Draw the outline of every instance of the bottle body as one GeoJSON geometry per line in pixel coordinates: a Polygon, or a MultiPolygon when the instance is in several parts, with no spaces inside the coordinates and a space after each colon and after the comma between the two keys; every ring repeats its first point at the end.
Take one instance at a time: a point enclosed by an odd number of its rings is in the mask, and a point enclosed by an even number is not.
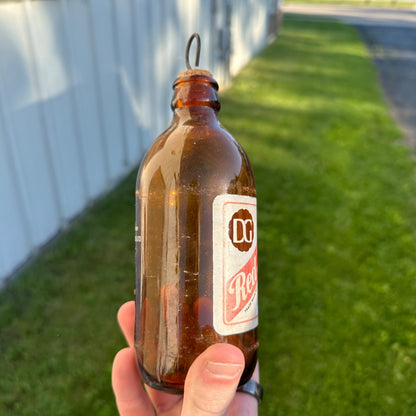
{"type": "MultiPolygon", "coordinates": [[[[216,239],[221,239],[221,225],[215,229],[216,211],[223,212],[224,201],[242,198],[243,204],[255,201],[255,187],[253,174],[246,155],[239,144],[221,127],[216,116],[216,110],[208,106],[189,105],[177,108],[171,125],[155,142],[142,162],[137,181],[136,198],[136,313],[135,346],[139,365],[145,382],[152,387],[171,392],[182,393],[186,373],[194,359],[211,344],[222,342],[234,344],[242,350],[247,364],[240,383],[249,381],[257,360],[257,300],[257,292],[252,296],[248,292],[254,292],[257,276],[257,263],[250,262],[256,270],[251,273],[250,282],[242,288],[241,278],[231,290],[239,299],[239,308],[247,307],[249,301],[253,302],[251,317],[252,323],[235,330],[217,330],[214,320],[221,321],[221,316],[215,319],[215,310],[220,309],[217,292],[222,292],[215,274],[218,247],[223,245],[216,239]]],[[[252,245],[255,238],[253,226],[244,218],[235,221],[234,231],[238,234],[238,240],[251,240],[252,245]],[[248,222],[248,231],[242,234],[243,221],[248,222]]]]}

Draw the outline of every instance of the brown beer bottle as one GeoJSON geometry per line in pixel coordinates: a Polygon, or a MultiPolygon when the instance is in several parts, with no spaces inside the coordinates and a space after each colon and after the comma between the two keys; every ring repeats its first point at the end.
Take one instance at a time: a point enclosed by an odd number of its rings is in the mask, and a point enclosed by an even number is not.
{"type": "Polygon", "coordinates": [[[258,344],[257,333],[257,247],[255,182],[249,161],[241,146],[221,125],[217,117],[220,106],[217,96],[218,84],[207,70],[190,69],[179,74],[173,85],[174,92],[172,101],[173,119],[169,127],[156,140],[142,161],[137,180],[136,197],[136,301],[135,346],[139,366],[145,383],[152,387],[172,393],[182,393],[186,374],[194,359],[209,346],[215,343],[229,343],[241,348],[245,357],[245,366],[240,385],[249,380],[256,364],[258,344]]]}

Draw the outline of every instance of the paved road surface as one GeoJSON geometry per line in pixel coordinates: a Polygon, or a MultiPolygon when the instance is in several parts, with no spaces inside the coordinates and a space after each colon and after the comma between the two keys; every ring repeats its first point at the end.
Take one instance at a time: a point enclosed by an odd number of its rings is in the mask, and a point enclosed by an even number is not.
{"type": "Polygon", "coordinates": [[[381,83],[387,100],[390,106],[392,114],[404,130],[407,142],[416,149],[416,10],[378,9],[341,6],[293,5],[284,5],[284,13],[293,13],[305,15],[315,20],[320,19],[334,18],[355,26],[368,46],[379,72],[381,83]]]}

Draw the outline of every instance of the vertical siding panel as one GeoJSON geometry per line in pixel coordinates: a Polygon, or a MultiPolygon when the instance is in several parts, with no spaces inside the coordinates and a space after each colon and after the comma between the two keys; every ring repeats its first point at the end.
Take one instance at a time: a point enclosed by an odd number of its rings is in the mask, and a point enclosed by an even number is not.
{"type": "MultiPolygon", "coordinates": [[[[63,26],[62,24],[63,34],[63,58],[67,68],[69,78],[70,88],[68,88],[69,102],[69,106],[72,117],[73,126],[75,135],[72,137],[74,144],[75,156],[77,160],[80,171],[81,182],[80,195],[80,205],[85,206],[89,199],[91,193],[88,188],[87,171],[86,166],[85,153],[83,147],[83,142],[85,142],[80,125],[80,119],[77,104],[76,94],[77,94],[77,81],[75,74],[75,62],[73,49],[71,41],[70,32],[71,23],[69,20],[69,16],[67,4],[67,0],[60,0],[60,12],[62,16],[63,26]]],[[[70,216],[74,215],[73,212],[70,216]]]]}
{"type": "Polygon", "coordinates": [[[10,205],[7,209],[17,204],[17,209],[8,215],[0,217],[2,233],[1,240],[6,239],[7,262],[15,267],[27,257],[34,246],[43,243],[52,236],[59,224],[59,214],[51,180],[44,138],[45,133],[42,124],[39,109],[36,104],[39,96],[35,78],[33,76],[33,57],[31,53],[27,31],[25,7],[24,3],[14,4],[1,5],[0,22],[0,71],[2,83],[1,88],[3,127],[1,136],[3,155],[8,154],[6,166],[10,169],[8,177],[2,175],[1,181],[8,181],[2,185],[2,196],[10,205]],[[22,229],[26,236],[23,243],[18,236],[22,229]],[[14,237],[18,237],[20,242],[13,242],[14,237]]]}
{"type": "Polygon", "coordinates": [[[162,114],[162,130],[164,130],[169,124],[171,120],[171,112],[170,105],[172,94],[171,86],[174,78],[172,80],[172,72],[173,65],[172,61],[171,46],[173,42],[177,42],[176,34],[172,33],[172,38],[170,31],[170,25],[169,21],[171,17],[168,12],[170,0],[160,0],[161,6],[159,12],[160,27],[159,31],[160,57],[159,68],[163,74],[161,73],[159,77],[161,84],[160,83],[161,101],[160,110],[162,114]]]}
{"type": "Polygon", "coordinates": [[[114,46],[114,39],[112,17],[112,0],[90,0],[91,12],[91,23],[93,31],[94,42],[93,47],[96,51],[98,67],[98,71],[99,87],[103,112],[103,118],[108,146],[108,154],[110,181],[114,182],[120,178],[125,171],[125,157],[123,143],[124,138],[123,123],[120,114],[120,105],[118,83],[116,72],[117,61],[114,46]]]}
{"type": "Polygon", "coordinates": [[[0,142],[0,183],[2,195],[0,206],[0,276],[4,276],[12,271],[14,266],[24,259],[26,255],[30,252],[31,246],[25,226],[24,215],[21,209],[21,201],[16,190],[18,184],[16,180],[16,170],[12,164],[10,149],[6,148],[7,142],[9,138],[5,137],[2,114],[0,116],[0,134],[4,137],[0,142]]]}
{"type": "Polygon", "coordinates": [[[234,74],[267,42],[267,0],[36,0],[24,0],[19,2],[0,2],[0,89],[0,184],[5,201],[0,204],[0,281],[31,254],[34,248],[43,244],[88,203],[123,176],[137,161],[153,140],[167,125],[171,118],[170,104],[172,82],[178,73],[185,69],[184,54],[187,40],[194,31],[201,35],[202,45],[200,66],[209,69],[223,86],[227,78],[227,60],[220,61],[219,31],[226,27],[226,5],[231,4],[233,8],[231,27],[232,39],[231,70],[234,74]]]}
{"type": "Polygon", "coordinates": [[[138,14],[138,2],[135,0],[130,0],[130,11],[131,9],[130,17],[131,35],[132,57],[132,61],[133,77],[135,93],[137,98],[138,89],[140,80],[139,79],[139,67],[140,69],[139,56],[140,47],[139,38],[139,31],[137,26],[138,14]]]}
{"type": "Polygon", "coordinates": [[[74,113],[73,99],[71,99],[72,87],[68,57],[66,53],[63,29],[64,24],[60,8],[60,3],[54,1],[36,2],[26,2],[26,12],[34,59],[35,74],[39,88],[39,103],[44,121],[48,151],[48,156],[54,178],[54,192],[58,201],[63,224],[81,210],[85,205],[85,181],[82,177],[83,172],[79,149],[77,123],[74,113]]]}
{"type": "Polygon", "coordinates": [[[133,89],[134,101],[134,105],[133,109],[134,113],[134,119],[136,124],[136,128],[138,145],[138,158],[137,162],[141,159],[146,149],[146,143],[148,139],[146,136],[146,131],[144,127],[143,112],[143,101],[141,97],[142,79],[141,75],[143,50],[142,44],[140,39],[141,35],[140,30],[141,24],[139,23],[140,19],[139,13],[143,16],[143,12],[139,8],[139,2],[135,0],[130,0],[130,6],[131,12],[130,16],[131,20],[130,23],[131,27],[132,63],[132,67],[133,73],[132,78],[134,82],[133,89]]]}
{"type": "Polygon", "coordinates": [[[267,30],[268,24],[261,24],[268,21],[267,10],[267,2],[263,0],[260,1],[256,0],[248,0],[248,8],[253,12],[246,17],[246,21],[250,23],[250,28],[249,35],[246,40],[250,46],[249,53],[249,59],[253,56],[258,53],[261,48],[267,41],[267,30]]]}
{"type": "Polygon", "coordinates": [[[135,35],[137,43],[137,47],[135,64],[138,78],[137,92],[138,106],[136,116],[141,132],[142,151],[146,150],[150,144],[153,138],[152,131],[152,126],[154,118],[154,112],[151,107],[153,90],[152,85],[153,76],[150,65],[151,61],[150,58],[151,50],[148,33],[149,33],[149,14],[148,10],[150,1],[142,0],[131,0],[135,5],[134,12],[135,22],[134,26],[136,31],[135,35]]]}
{"type": "Polygon", "coordinates": [[[30,92],[35,102],[16,113],[15,126],[20,135],[18,139],[19,149],[19,157],[26,160],[22,163],[27,169],[25,173],[26,179],[25,192],[32,193],[32,203],[38,206],[36,215],[31,223],[34,232],[35,242],[40,245],[53,234],[63,221],[63,209],[59,196],[55,165],[51,148],[51,127],[48,123],[48,119],[43,101],[39,75],[36,60],[34,42],[32,11],[29,0],[25,0],[24,5],[25,33],[28,57],[27,67],[33,90],[30,92]],[[29,138],[40,144],[37,154],[31,153],[32,160],[30,164],[26,153],[27,149],[36,150],[31,142],[27,142],[29,138]],[[35,192],[32,191],[33,187],[32,182],[35,178],[30,175],[35,173],[38,168],[40,182],[35,181],[37,188],[35,192]],[[51,210],[44,210],[45,203],[49,206],[51,210]],[[20,121],[25,124],[21,129],[20,121]],[[32,121],[33,125],[29,126],[32,121]]]}
{"type": "Polygon", "coordinates": [[[113,70],[116,81],[117,89],[117,98],[119,117],[121,121],[121,140],[123,160],[123,165],[124,167],[128,166],[128,149],[127,128],[125,115],[126,111],[125,101],[123,100],[122,87],[122,83],[120,75],[121,66],[120,37],[120,29],[117,20],[117,11],[116,2],[123,0],[110,0],[111,10],[110,16],[111,16],[109,29],[112,35],[112,42],[114,50],[114,66],[113,70]]]}
{"type": "MultiPolygon", "coordinates": [[[[219,43],[218,39],[220,26],[218,22],[219,6],[217,0],[210,0],[210,31],[209,40],[210,62],[210,66],[211,70],[215,77],[219,78],[219,43]]],[[[220,83],[220,78],[216,80],[220,83]]]]}
{"type": "Polygon", "coordinates": [[[0,289],[1,287],[1,277],[7,275],[12,272],[14,268],[28,256],[34,246],[29,223],[29,202],[25,197],[23,190],[23,183],[15,152],[13,149],[14,138],[10,124],[10,115],[8,114],[3,95],[3,85],[0,72],[0,183],[0,187],[2,195],[0,206],[0,289]]]}
{"type": "Polygon", "coordinates": [[[125,130],[126,161],[128,166],[133,166],[138,162],[140,155],[140,150],[137,124],[135,118],[135,109],[137,105],[135,90],[134,58],[133,51],[132,9],[131,8],[131,0],[116,0],[114,3],[115,10],[114,15],[115,40],[117,45],[118,57],[118,64],[117,73],[120,96],[120,100],[122,105],[122,114],[125,130]]]}
{"type": "MultiPolygon", "coordinates": [[[[102,155],[103,166],[105,181],[105,185],[109,185],[111,181],[110,154],[110,145],[105,123],[105,113],[103,95],[104,97],[100,81],[100,73],[99,58],[97,52],[96,44],[97,44],[91,0],[86,0],[88,35],[85,40],[89,40],[89,52],[86,53],[91,56],[92,62],[91,76],[92,78],[91,88],[93,89],[93,101],[91,104],[92,108],[96,108],[98,120],[98,128],[97,132],[100,146],[97,147],[102,155]]],[[[87,128],[88,125],[86,120],[83,125],[87,128]]]]}
{"type": "MultiPolygon", "coordinates": [[[[186,68],[185,63],[185,48],[186,44],[182,46],[184,41],[187,40],[187,28],[184,27],[181,15],[181,0],[174,0],[168,3],[170,7],[168,11],[170,25],[168,33],[172,40],[171,47],[171,60],[172,62],[170,79],[172,83],[178,74],[186,68]]],[[[173,92],[171,88],[169,92],[173,92]]]]}
{"type": "Polygon", "coordinates": [[[201,52],[200,67],[210,69],[211,59],[211,43],[210,39],[211,35],[210,31],[211,17],[211,1],[206,1],[204,2],[200,2],[199,7],[199,31],[201,38],[201,52]]]}
{"type": "Polygon", "coordinates": [[[236,13],[235,9],[236,7],[232,0],[216,0],[215,9],[214,25],[217,27],[214,33],[215,39],[213,40],[216,51],[215,58],[216,58],[215,67],[216,69],[215,74],[219,83],[222,87],[226,87],[229,82],[229,59],[230,59],[228,47],[231,39],[231,46],[234,34],[230,29],[229,18],[228,14],[230,9],[232,13],[236,13]]]}
{"type": "Polygon", "coordinates": [[[213,16],[214,0],[204,1],[201,7],[203,8],[202,13],[205,17],[206,33],[205,38],[206,36],[206,51],[207,67],[213,74],[214,68],[214,48],[213,39],[215,35],[213,23],[213,16]]]}
{"type": "Polygon", "coordinates": [[[248,13],[253,13],[253,10],[248,10],[248,1],[244,0],[243,2],[235,3],[233,13],[231,24],[232,32],[232,44],[233,46],[231,55],[230,70],[232,75],[235,75],[239,70],[249,59],[251,48],[250,36],[252,31],[252,26],[248,20],[247,22],[248,13]]]}
{"type": "Polygon", "coordinates": [[[96,89],[94,67],[94,56],[89,27],[89,3],[82,0],[60,0],[64,9],[67,41],[71,59],[71,67],[72,87],[70,91],[73,98],[74,112],[78,125],[80,141],[79,146],[85,172],[85,178],[88,192],[87,201],[97,196],[106,189],[108,174],[105,147],[105,138],[101,130],[99,110],[100,106],[95,96],[99,93],[96,89]]]}
{"type": "Polygon", "coordinates": [[[151,47],[150,51],[151,63],[151,69],[153,76],[151,87],[153,91],[152,98],[153,98],[152,105],[152,109],[155,115],[154,125],[152,130],[154,131],[153,137],[157,136],[162,132],[165,127],[163,113],[162,114],[163,104],[162,100],[163,94],[162,88],[163,82],[163,70],[165,63],[163,62],[161,49],[162,47],[160,40],[161,23],[160,18],[160,1],[154,1],[149,3],[150,5],[149,12],[150,10],[150,23],[151,21],[149,36],[151,39],[151,47]]]}
{"type": "Polygon", "coordinates": [[[171,22],[169,35],[173,39],[172,46],[172,74],[171,79],[173,83],[173,81],[179,73],[185,69],[185,47],[184,43],[183,43],[187,36],[185,32],[184,28],[180,19],[180,13],[178,1],[171,1],[169,2],[171,9],[169,10],[169,14],[171,18],[170,21],[171,22]]]}
{"type": "Polygon", "coordinates": [[[70,92],[73,107],[74,117],[78,125],[77,132],[79,139],[78,146],[84,174],[85,187],[87,192],[85,203],[101,194],[106,189],[108,174],[105,146],[105,137],[101,129],[99,112],[100,104],[96,97],[99,92],[96,89],[94,69],[94,56],[89,27],[89,4],[82,0],[60,0],[64,17],[65,34],[67,46],[71,58],[70,63],[71,88],[70,92]]]}
{"type": "Polygon", "coordinates": [[[173,82],[179,73],[186,69],[185,62],[185,46],[182,41],[186,37],[183,28],[180,23],[178,10],[176,1],[167,1],[167,18],[166,22],[167,28],[167,36],[169,40],[169,44],[168,57],[170,64],[167,87],[167,102],[168,122],[170,122],[172,115],[170,107],[173,92],[172,87],[173,82]]]}

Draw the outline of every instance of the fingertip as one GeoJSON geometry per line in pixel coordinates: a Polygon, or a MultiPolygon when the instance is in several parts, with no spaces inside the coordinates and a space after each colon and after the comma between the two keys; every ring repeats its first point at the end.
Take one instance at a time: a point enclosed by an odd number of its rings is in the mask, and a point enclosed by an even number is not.
{"type": "Polygon", "coordinates": [[[117,319],[120,324],[128,318],[134,317],[135,309],[135,302],[132,300],[126,302],[119,307],[117,314],[117,319]]]}
{"type": "Polygon", "coordinates": [[[121,305],[117,314],[117,320],[129,346],[133,348],[134,342],[134,337],[135,315],[135,301],[129,301],[121,305]]]}
{"type": "Polygon", "coordinates": [[[142,386],[142,381],[137,364],[135,352],[130,348],[124,348],[117,353],[113,361],[112,374],[112,385],[117,405],[120,415],[125,416],[140,414],[151,414],[153,407],[142,386]]]}
{"type": "Polygon", "coordinates": [[[136,372],[139,379],[140,379],[140,374],[136,371],[137,365],[135,359],[135,353],[131,348],[127,347],[119,351],[118,351],[113,361],[112,370],[112,379],[113,389],[115,390],[119,389],[121,384],[123,383],[126,378],[132,379],[136,379],[136,372]]]}

